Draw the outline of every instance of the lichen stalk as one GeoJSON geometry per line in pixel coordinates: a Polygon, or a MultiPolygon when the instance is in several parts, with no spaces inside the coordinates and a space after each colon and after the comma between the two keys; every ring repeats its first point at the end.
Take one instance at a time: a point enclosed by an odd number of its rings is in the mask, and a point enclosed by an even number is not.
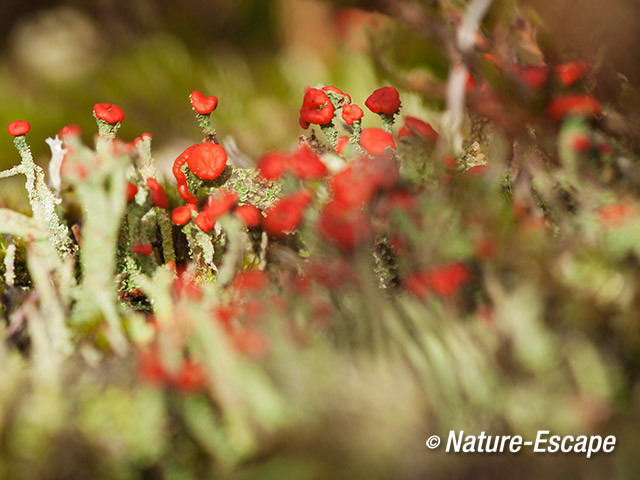
{"type": "Polygon", "coordinates": [[[21,157],[21,162],[19,173],[23,173],[26,178],[26,187],[30,204],[32,208],[34,218],[39,219],[47,225],[51,241],[63,258],[72,255],[75,249],[70,239],[70,233],[67,227],[61,221],[56,211],[56,206],[61,202],[47,186],[43,169],[34,162],[32,154],[24,135],[14,137],[14,143],[21,157]]]}

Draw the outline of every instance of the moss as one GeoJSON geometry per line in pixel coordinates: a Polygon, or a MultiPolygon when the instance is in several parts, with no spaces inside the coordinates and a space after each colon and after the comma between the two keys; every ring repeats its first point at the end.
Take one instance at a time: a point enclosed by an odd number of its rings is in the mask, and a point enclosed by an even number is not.
{"type": "Polygon", "coordinates": [[[390,290],[398,287],[400,283],[398,263],[395,255],[386,237],[379,237],[376,241],[373,249],[374,269],[374,274],[378,282],[379,287],[384,290],[390,290]]]}
{"type": "Polygon", "coordinates": [[[225,184],[225,188],[232,190],[238,193],[240,204],[251,204],[261,209],[265,210],[272,206],[282,194],[282,186],[280,182],[271,181],[267,181],[262,178],[257,170],[251,169],[240,169],[236,168],[225,184]]]}

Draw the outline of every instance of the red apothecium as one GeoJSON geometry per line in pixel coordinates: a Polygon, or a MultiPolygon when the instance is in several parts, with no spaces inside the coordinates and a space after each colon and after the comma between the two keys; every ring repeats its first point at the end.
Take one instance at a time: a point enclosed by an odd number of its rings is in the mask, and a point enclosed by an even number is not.
{"type": "Polygon", "coordinates": [[[257,167],[263,177],[268,180],[274,180],[279,178],[284,174],[287,169],[288,157],[280,152],[270,152],[262,156],[259,161],[257,167]]]}
{"type": "Polygon", "coordinates": [[[398,91],[393,87],[386,86],[376,90],[366,99],[365,104],[372,112],[381,114],[392,115],[397,112],[401,104],[398,91]]]}
{"type": "Polygon", "coordinates": [[[94,114],[97,118],[102,120],[110,124],[121,122],[124,120],[124,114],[121,108],[115,105],[108,103],[98,103],[93,106],[93,110],[94,114]]]}
{"type": "Polygon", "coordinates": [[[594,116],[600,115],[602,110],[600,102],[591,95],[583,94],[567,94],[552,98],[547,106],[547,115],[553,120],[559,121],[566,117],[571,115],[594,116]]]}
{"type": "Polygon", "coordinates": [[[298,147],[288,159],[288,165],[292,174],[298,178],[304,180],[319,179],[325,177],[328,171],[326,166],[324,164],[308,145],[303,144],[298,147]]]}
{"type": "Polygon", "coordinates": [[[12,121],[8,126],[8,133],[12,136],[17,136],[24,135],[30,131],[30,126],[29,122],[22,120],[12,121]]]}
{"type": "Polygon", "coordinates": [[[573,61],[558,65],[555,68],[555,74],[561,84],[568,87],[572,85],[589,72],[591,65],[588,61],[573,61]]]}
{"type": "Polygon", "coordinates": [[[151,197],[153,201],[154,205],[160,208],[167,209],[169,205],[169,201],[163,188],[155,179],[150,177],[146,179],[146,184],[150,191],[151,197]]]}
{"type": "Polygon", "coordinates": [[[374,156],[384,155],[388,147],[395,151],[396,146],[391,134],[381,129],[375,128],[367,128],[362,131],[360,141],[360,145],[369,153],[374,156]]]}
{"type": "Polygon", "coordinates": [[[138,187],[134,183],[128,182],[126,184],[126,195],[127,201],[129,201],[133,200],[138,191],[138,187]]]}
{"type": "Polygon", "coordinates": [[[227,160],[227,156],[226,152],[222,146],[211,142],[206,142],[194,146],[189,152],[186,161],[190,171],[199,178],[205,180],[213,180],[219,176],[225,168],[227,160]]]}
{"type": "Polygon", "coordinates": [[[311,194],[307,191],[303,191],[283,197],[267,211],[266,216],[263,220],[263,230],[270,235],[277,237],[284,236],[294,231],[299,225],[302,220],[305,208],[311,199],[311,194]]]}
{"type": "Polygon", "coordinates": [[[305,93],[300,111],[299,123],[305,129],[309,127],[309,124],[315,124],[322,125],[330,123],[333,118],[335,109],[327,94],[322,89],[308,88],[305,93]]]}
{"type": "Polygon", "coordinates": [[[408,116],[404,120],[404,124],[397,134],[398,138],[408,137],[414,134],[416,134],[426,139],[436,142],[438,139],[439,135],[430,124],[414,117],[408,116]]]}
{"type": "Polygon", "coordinates": [[[198,215],[194,221],[198,227],[207,233],[214,226],[218,219],[231,209],[237,201],[238,197],[236,193],[224,189],[220,189],[208,197],[207,202],[202,210],[198,215]]]}
{"type": "Polygon", "coordinates": [[[183,225],[187,223],[191,218],[193,210],[192,204],[187,204],[187,205],[176,207],[173,211],[171,215],[172,221],[177,225],[183,225]]]}
{"type": "Polygon", "coordinates": [[[519,78],[525,85],[533,90],[541,90],[546,84],[549,77],[549,68],[545,65],[537,65],[533,66],[528,66],[521,69],[518,74],[519,78]]]}
{"type": "Polygon", "coordinates": [[[81,134],[81,127],[75,124],[69,124],[71,125],[64,126],[58,133],[58,134],[63,140],[68,137],[79,137],[81,134]]]}
{"type": "Polygon", "coordinates": [[[257,227],[260,223],[262,217],[259,209],[253,205],[246,204],[248,205],[241,205],[236,207],[233,213],[250,228],[257,227]]]}
{"type": "Polygon", "coordinates": [[[346,105],[342,108],[342,117],[347,125],[352,125],[356,121],[360,120],[363,116],[363,112],[361,108],[354,104],[346,105]]]}
{"type": "Polygon", "coordinates": [[[347,207],[342,204],[335,202],[330,202],[325,207],[321,214],[318,224],[321,234],[326,240],[344,251],[350,251],[364,242],[372,236],[372,226],[368,218],[360,208],[347,207]]]}
{"type": "Polygon", "coordinates": [[[198,113],[203,115],[207,115],[211,113],[216,109],[218,102],[217,97],[213,96],[207,97],[199,91],[195,90],[190,94],[190,101],[194,110],[198,113]]]}

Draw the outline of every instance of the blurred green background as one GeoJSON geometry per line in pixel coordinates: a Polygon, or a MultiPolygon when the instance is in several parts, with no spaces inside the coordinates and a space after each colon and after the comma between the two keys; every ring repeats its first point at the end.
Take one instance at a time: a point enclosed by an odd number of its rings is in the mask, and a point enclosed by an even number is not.
{"type": "MultiPolygon", "coordinates": [[[[123,140],[131,140],[145,131],[154,134],[154,151],[160,163],[168,163],[187,145],[198,139],[199,133],[187,96],[195,88],[220,99],[214,120],[221,135],[233,137],[241,150],[254,159],[270,147],[287,148],[302,132],[297,126],[297,113],[305,85],[334,83],[352,94],[356,102],[362,103],[371,90],[380,86],[368,50],[367,29],[376,22],[389,22],[379,15],[350,12],[307,0],[237,0],[139,1],[111,0],[87,2],[69,0],[60,2],[11,2],[3,12],[3,56],[0,66],[0,119],[3,126],[16,119],[27,119],[32,125],[30,142],[39,161],[45,162],[48,149],[43,140],[65,125],[75,123],[82,127],[85,141],[90,142],[96,129],[90,108],[96,102],[109,102],[122,106],[126,116],[120,135],[123,140]]],[[[0,142],[1,167],[6,168],[18,162],[10,138],[7,134],[0,142]]]]}

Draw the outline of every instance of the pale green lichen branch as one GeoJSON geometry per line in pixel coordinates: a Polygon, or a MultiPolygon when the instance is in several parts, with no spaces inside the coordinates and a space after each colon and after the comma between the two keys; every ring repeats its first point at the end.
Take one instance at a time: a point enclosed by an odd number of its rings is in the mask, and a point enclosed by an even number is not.
{"type": "Polygon", "coordinates": [[[136,147],[139,156],[138,169],[144,179],[151,177],[155,179],[157,174],[155,164],[152,157],[151,150],[151,138],[144,136],[136,143],[136,147]]]}
{"type": "Polygon", "coordinates": [[[51,188],[56,195],[60,194],[61,184],[61,170],[62,162],[67,151],[68,150],[62,147],[63,143],[56,134],[55,138],[48,138],[44,141],[49,145],[52,154],[50,163],[49,164],[49,184],[51,188]]]}
{"type": "Polygon", "coordinates": [[[390,134],[394,133],[393,132],[393,129],[395,113],[390,115],[382,113],[381,112],[380,116],[382,120],[383,130],[390,134]]]}
{"type": "Polygon", "coordinates": [[[43,221],[48,227],[51,241],[62,257],[70,256],[75,252],[75,248],[70,238],[69,230],[61,221],[55,209],[60,202],[46,184],[43,169],[34,162],[31,152],[24,135],[14,137],[14,143],[20,154],[22,162],[20,166],[22,172],[26,177],[26,187],[34,218],[39,221],[43,221]]]}
{"type": "Polygon", "coordinates": [[[111,124],[97,117],[94,111],[94,117],[97,123],[99,135],[99,139],[103,139],[110,143],[114,140],[119,129],[122,124],[119,122],[111,124]]]}
{"type": "Polygon", "coordinates": [[[349,144],[355,147],[356,151],[362,154],[366,153],[360,144],[360,140],[362,131],[362,125],[361,120],[356,120],[358,121],[353,122],[352,127],[353,130],[349,138],[349,144]]]}
{"type": "Polygon", "coordinates": [[[0,209],[0,233],[4,233],[19,236],[24,238],[27,240],[43,240],[48,238],[48,231],[44,228],[42,224],[35,219],[9,209],[0,209]]]}
{"type": "Polygon", "coordinates": [[[4,276],[5,284],[10,287],[14,286],[15,280],[15,261],[16,247],[14,243],[10,243],[7,247],[4,260],[5,272],[4,276]]]}
{"type": "Polygon", "coordinates": [[[128,162],[124,157],[107,156],[98,168],[94,168],[89,176],[76,184],[76,190],[85,211],[84,215],[82,261],[83,281],[80,307],[97,306],[107,324],[106,335],[110,345],[117,354],[124,354],[127,349],[127,343],[121,323],[117,305],[118,301],[113,290],[113,276],[116,270],[116,256],[118,237],[125,206],[125,181],[128,162]],[[107,184],[111,187],[105,190],[107,184]]]}
{"type": "Polygon", "coordinates": [[[338,134],[337,128],[333,122],[326,124],[320,125],[320,127],[330,144],[333,150],[335,150],[337,146],[338,134]]]}
{"type": "Polygon", "coordinates": [[[22,165],[18,165],[10,169],[2,171],[0,171],[0,178],[7,178],[16,175],[24,173],[22,165]]]}
{"type": "Polygon", "coordinates": [[[172,223],[169,214],[166,210],[156,207],[157,215],[157,222],[160,230],[164,263],[171,261],[175,262],[176,258],[173,244],[172,231],[172,223]]]}
{"type": "Polygon", "coordinates": [[[224,259],[216,278],[217,285],[224,285],[230,282],[235,275],[238,268],[241,264],[246,243],[243,234],[243,225],[235,217],[227,216],[220,219],[221,225],[227,236],[228,248],[224,259]]]}
{"type": "Polygon", "coordinates": [[[46,320],[46,330],[48,334],[52,353],[57,359],[61,359],[71,354],[73,350],[71,343],[70,332],[65,323],[65,315],[66,305],[63,304],[59,290],[59,274],[62,269],[61,261],[54,255],[50,259],[50,246],[41,243],[38,247],[29,249],[27,256],[27,263],[31,277],[38,293],[38,307],[42,315],[46,320]]]}
{"type": "Polygon", "coordinates": [[[209,113],[205,115],[197,113],[196,115],[199,125],[205,134],[206,135],[214,140],[214,143],[218,143],[216,136],[216,132],[211,122],[211,117],[209,113]]]}
{"type": "Polygon", "coordinates": [[[211,236],[196,227],[194,237],[195,237],[195,241],[201,250],[201,257],[205,265],[209,267],[212,270],[217,272],[217,267],[214,262],[214,255],[215,251],[213,243],[211,236]]]}

